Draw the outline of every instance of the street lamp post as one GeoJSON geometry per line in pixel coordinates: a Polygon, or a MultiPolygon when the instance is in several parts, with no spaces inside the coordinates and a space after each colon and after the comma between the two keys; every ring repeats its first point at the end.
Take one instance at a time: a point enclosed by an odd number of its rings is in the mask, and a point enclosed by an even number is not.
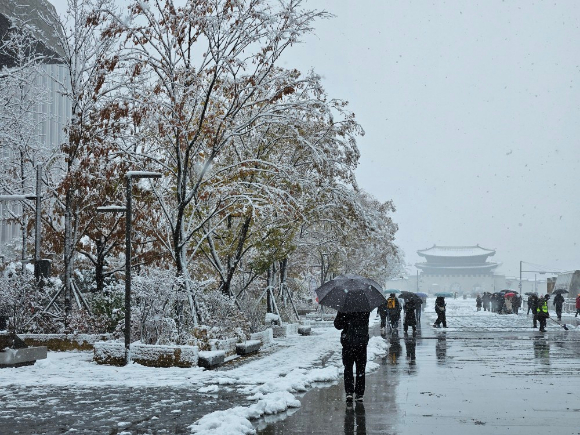
{"type": "Polygon", "coordinates": [[[131,333],[131,251],[132,209],[132,179],[147,178],[156,179],[161,178],[162,174],[157,172],[137,171],[130,171],[125,174],[126,182],[126,207],[118,206],[98,207],[96,211],[103,212],[125,212],[126,221],[125,234],[125,329],[124,333],[125,349],[125,366],[129,363],[131,359],[130,351],[131,333]]]}

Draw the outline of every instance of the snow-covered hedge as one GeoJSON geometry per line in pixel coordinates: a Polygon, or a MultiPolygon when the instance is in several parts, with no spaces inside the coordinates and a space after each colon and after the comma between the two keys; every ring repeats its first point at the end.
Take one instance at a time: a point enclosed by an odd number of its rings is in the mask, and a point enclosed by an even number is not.
{"type": "Polygon", "coordinates": [[[64,351],[77,350],[88,351],[92,350],[95,343],[99,341],[105,341],[113,339],[111,334],[19,334],[19,337],[29,346],[46,346],[49,351],[64,351]]]}
{"type": "MultiPolygon", "coordinates": [[[[131,347],[131,360],[136,363],[146,366],[153,367],[180,367],[187,368],[197,366],[199,353],[198,346],[176,346],[133,344],[131,347]]],[[[116,365],[124,365],[124,343],[116,342],[98,342],[94,344],[94,361],[99,364],[116,365]]]]}

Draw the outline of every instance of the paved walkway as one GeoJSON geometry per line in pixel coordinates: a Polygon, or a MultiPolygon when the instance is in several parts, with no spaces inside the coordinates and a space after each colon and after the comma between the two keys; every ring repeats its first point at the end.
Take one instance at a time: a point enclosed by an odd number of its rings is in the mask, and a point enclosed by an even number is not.
{"type": "Polygon", "coordinates": [[[392,339],[388,355],[381,361],[379,369],[367,376],[367,390],[363,404],[345,405],[343,382],[306,393],[301,399],[302,406],[291,415],[278,416],[256,422],[259,435],[300,434],[459,434],[541,434],[580,435],[580,335],[575,331],[566,332],[553,323],[548,332],[543,334],[522,326],[520,331],[504,332],[500,330],[471,328],[446,330],[432,328],[423,320],[422,333],[415,339],[392,339]]]}

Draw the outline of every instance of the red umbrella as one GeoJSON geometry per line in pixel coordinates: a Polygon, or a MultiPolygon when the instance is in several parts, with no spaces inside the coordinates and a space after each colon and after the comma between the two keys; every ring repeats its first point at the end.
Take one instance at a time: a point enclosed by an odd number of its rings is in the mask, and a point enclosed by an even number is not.
{"type": "Polygon", "coordinates": [[[507,298],[508,297],[512,297],[516,295],[515,293],[512,292],[508,293],[507,293],[503,296],[507,298]]]}

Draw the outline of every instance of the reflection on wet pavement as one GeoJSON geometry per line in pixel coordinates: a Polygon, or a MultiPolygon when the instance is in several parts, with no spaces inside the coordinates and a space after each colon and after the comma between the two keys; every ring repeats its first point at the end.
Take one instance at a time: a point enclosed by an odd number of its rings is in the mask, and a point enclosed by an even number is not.
{"type": "Polygon", "coordinates": [[[346,407],[344,423],[344,435],[366,435],[366,423],[365,410],[364,403],[360,402],[356,402],[353,404],[347,404],[346,407]]]}

